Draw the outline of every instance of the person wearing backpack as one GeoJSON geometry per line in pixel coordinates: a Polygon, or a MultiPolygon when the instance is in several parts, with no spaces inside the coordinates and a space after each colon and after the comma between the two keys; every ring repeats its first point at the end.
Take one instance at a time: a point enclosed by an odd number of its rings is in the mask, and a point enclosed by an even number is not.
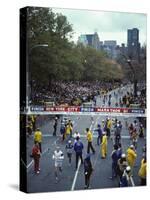
{"type": "Polygon", "coordinates": [[[120,123],[117,123],[117,127],[116,127],[114,135],[115,139],[115,143],[117,146],[120,142],[121,136],[121,130],[119,124],[120,123]]]}

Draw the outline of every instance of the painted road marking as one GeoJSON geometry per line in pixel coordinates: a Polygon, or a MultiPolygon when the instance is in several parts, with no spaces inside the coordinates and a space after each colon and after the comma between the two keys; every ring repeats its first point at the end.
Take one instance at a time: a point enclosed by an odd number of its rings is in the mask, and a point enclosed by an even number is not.
{"type": "MultiPolygon", "coordinates": [[[[32,158],[32,160],[27,166],[24,162],[25,167],[28,169],[32,166],[34,162],[32,158]]],[[[48,150],[48,148],[46,148],[42,154],[42,157],[48,150]]]]}
{"type": "Polygon", "coordinates": [[[81,164],[81,160],[80,158],[78,165],[78,167],[76,171],[72,185],[71,190],[72,192],[74,190],[77,178],[79,170],[81,164]]]}
{"type": "Polygon", "coordinates": [[[33,159],[27,166],[26,168],[28,169],[33,163],[33,159]]]}
{"type": "Polygon", "coordinates": [[[135,185],[134,181],[132,177],[130,177],[130,180],[133,187],[135,186],[135,185]]]}
{"type": "MultiPolygon", "coordinates": [[[[72,185],[71,190],[72,192],[74,190],[76,183],[79,170],[81,164],[81,160],[79,160],[78,167],[76,171],[72,185]]],[[[96,121],[93,125],[93,122],[92,121],[91,125],[89,129],[91,130],[92,128],[92,126],[96,126],[95,125],[97,122],[98,118],[97,116],[96,121]]],[[[84,137],[86,137],[85,135],[84,137]]]]}

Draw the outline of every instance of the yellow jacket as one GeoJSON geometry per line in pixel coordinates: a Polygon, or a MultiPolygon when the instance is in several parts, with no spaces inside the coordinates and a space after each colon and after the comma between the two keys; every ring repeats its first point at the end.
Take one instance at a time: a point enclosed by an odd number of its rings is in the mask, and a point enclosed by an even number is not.
{"type": "Polygon", "coordinates": [[[70,133],[72,129],[71,125],[67,125],[66,128],[66,134],[70,134],[70,133]]]}
{"type": "Polygon", "coordinates": [[[144,178],[146,178],[147,170],[147,163],[145,162],[144,164],[144,159],[142,159],[140,168],[138,173],[139,177],[144,178]]]}
{"type": "Polygon", "coordinates": [[[134,166],[135,160],[137,156],[137,155],[134,150],[133,150],[130,148],[128,148],[127,151],[127,159],[128,163],[132,168],[134,166]]]}
{"type": "Polygon", "coordinates": [[[42,142],[42,132],[40,131],[36,131],[34,135],[34,141],[37,142],[42,142]]]}
{"type": "Polygon", "coordinates": [[[104,135],[103,134],[102,141],[101,145],[107,145],[107,137],[108,136],[104,135]]]}
{"type": "Polygon", "coordinates": [[[107,123],[107,128],[111,129],[112,125],[112,121],[110,119],[107,123]]]}
{"type": "Polygon", "coordinates": [[[90,131],[88,131],[87,134],[87,138],[88,142],[92,142],[93,138],[92,132],[90,131]]]}

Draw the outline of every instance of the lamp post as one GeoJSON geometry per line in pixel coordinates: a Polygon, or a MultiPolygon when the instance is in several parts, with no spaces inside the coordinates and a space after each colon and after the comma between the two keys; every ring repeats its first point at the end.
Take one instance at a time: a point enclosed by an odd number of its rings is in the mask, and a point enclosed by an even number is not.
{"type": "MultiPolygon", "coordinates": [[[[33,49],[34,49],[38,47],[48,47],[48,44],[36,44],[38,45],[34,45],[33,48],[32,46],[29,52],[27,52],[26,53],[26,57],[27,55],[26,60],[26,64],[27,62],[26,67],[26,85],[27,83],[26,90],[26,110],[28,113],[29,109],[29,105],[30,93],[31,90],[30,85],[29,75],[30,76],[29,60],[29,58],[30,54],[31,55],[33,49]]],[[[27,50],[28,51],[28,47],[27,50]]]]}

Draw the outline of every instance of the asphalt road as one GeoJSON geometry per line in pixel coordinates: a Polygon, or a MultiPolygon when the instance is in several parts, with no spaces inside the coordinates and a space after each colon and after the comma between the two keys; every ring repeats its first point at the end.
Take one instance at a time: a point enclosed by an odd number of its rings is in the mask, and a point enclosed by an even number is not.
{"type": "MultiPolygon", "coordinates": [[[[53,121],[49,118],[45,119],[40,125],[41,130],[43,134],[42,151],[43,152],[41,157],[40,164],[41,171],[38,175],[33,172],[33,162],[30,156],[31,151],[33,144],[33,136],[27,138],[27,192],[46,192],[78,190],[84,190],[84,170],[81,164],[76,172],[75,167],[75,154],[73,154],[71,167],[68,164],[68,160],[65,149],[66,142],[61,143],[59,134],[60,126],[60,121],[62,117],[60,117],[58,124],[57,133],[56,137],[52,136],[53,130],[53,121]],[[59,175],[59,179],[58,183],[55,182],[54,169],[54,162],[52,159],[53,152],[58,144],[64,153],[63,169],[62,174],[59,175]]],[[[110,188],[114,188],[118,187],[118,179],[110,180],[109,178],[111,175],[111,154],[113,146],[113,141],[109,138],[108,145],[108,155],[106,159],[101,159],[100,148],[96,142],[97,136],[97,132],[94,132],[93,146],[96,150],[96,154],[92,155],[91,159],[94,170],[91,179],[91,189],[110,188]]],[[[94,121],[92,121],[90,116],[77,116],[69,116],[74,124],[73,132],[77,130],[81,135],[81,139],[84,145],[84,150],[83,157],[85,157],[87,148],[87,144],[85,130],[88,126],[92,130],[96,128],[97,124],[107,117],[98,115],[93,116],[94,121]]],[[[137,174],[140,166],[140,162],[142,157],[142,148],[145,142],[145,139],[139,139],[138,143],[136,165],[133,172],[133,178],[135,186],[139,186],[139,178],[137,174]]],[[[127,129],[125,126],[125,120],[129,123],[133,122],[136,119],[131,117],[130,118],[119,116],[117,120],[121,120],[123,124],[122,137],[122,144],[125,153],[130,143],[130,141],[127,129]]]]}
{"type": "Polygon", "coordinates": [[[118,88],[117,88],[107,93],[107,95],[108,97],[111,93],[112,98],[111,99],[111,105],[109,106],[108,103],[108,98],[106,102],[105,100],[105,105],[103,101],[103,96],[97,96],[96,101],[96,106],[108,107],[112,107],[115,108],[116,106],[116,101],[118,104],[118,108],[119,106],[119,99],[123,97],[123,96],[127,94],[127,92],[133,92],[133,84],[129,84],[122,87],[118,88]],[[114,91],[115,93],[117,95],[114,95],[114,91]]]}

